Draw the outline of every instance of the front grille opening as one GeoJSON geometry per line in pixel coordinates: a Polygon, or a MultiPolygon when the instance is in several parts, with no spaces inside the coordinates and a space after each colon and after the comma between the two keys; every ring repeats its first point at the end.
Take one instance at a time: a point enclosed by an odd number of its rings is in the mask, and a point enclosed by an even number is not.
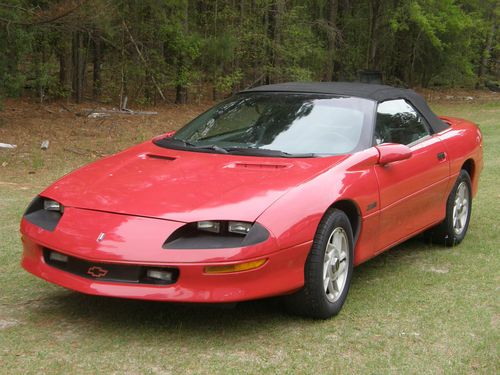
{"type": "Polygon", "coordinates": [[[50,249],[44,249],[43,252],[44,259],[47,264],[53,267],[78,276],[98,281],[107,282],[116,282],[138,284],[171,285],[178,281],[179,274],[179,269],[172,267],[155,267],[143,265],[128,265],[112,263],[103,263],[93,262],[63,254],[50,249]]]}

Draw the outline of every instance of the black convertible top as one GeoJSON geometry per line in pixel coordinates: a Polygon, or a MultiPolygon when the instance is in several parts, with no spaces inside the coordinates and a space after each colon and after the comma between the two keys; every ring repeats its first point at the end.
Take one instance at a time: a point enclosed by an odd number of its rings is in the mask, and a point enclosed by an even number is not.
{"type": "Polygon", "coordinates": [[[448,128],[448,124],[439,119],[432,111],[422,96],[410,89],[398,88],[385,85],[350,82],[292,82],[288,83],[276,84],[260,86],[242,91],[243,92],[288,92],[330,94],[345,96],[350,96],[370,99],[379,102],[396,99],[404,99],[410,102],[424,117],[432,128],[434,132],[439,132],[448,128]]]}

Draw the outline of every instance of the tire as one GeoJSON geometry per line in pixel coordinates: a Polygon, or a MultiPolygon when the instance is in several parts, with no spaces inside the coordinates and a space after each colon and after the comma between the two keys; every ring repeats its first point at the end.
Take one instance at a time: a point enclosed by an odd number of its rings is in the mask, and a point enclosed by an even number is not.
{"type": "Polygon", "coordinates": [[[444,221],[436,227],[432,228],[428,234],[432,242],[441,244],[448,247],[458,245],[464,238],[468,229],[472,208],[471,180],[467,171],[462,169],[448,198],[446,208],[446,216],[444,221]]]}
{"type": "Polygon", "coordinates": [[[349,219],[344,212],[337,209],[330,209],[323,217],[316,232],[310,252],[306,261],[304,272],[304,287],[299,291],[291,295],[284,297],[285,306],[291,313],[317,319],[327,319],[339,313],[346,299],[351,281],[353,269],[353,234],[349,219]]]}

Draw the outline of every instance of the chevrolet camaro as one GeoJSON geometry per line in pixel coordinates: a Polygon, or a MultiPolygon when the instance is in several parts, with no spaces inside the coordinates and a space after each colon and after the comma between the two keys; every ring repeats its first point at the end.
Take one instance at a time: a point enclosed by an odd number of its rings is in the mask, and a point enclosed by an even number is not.
{"type": "Polygon", "coordinates": [[[421,232],[436,243],[451,247],[462,241],[468,229],[472,200],[478,189],[478,180],[483,165],[481,132],[475,124],[462,119],[436,116],[421,97],[412,90],[358,83],[289,83],[256,87],[240,92],[203,113],[176,132],[170,132],[79,169],[63,177],[38,195],[27,208],[21,223],[23,249],[22,266],[29,272],[52,283],[87,294],[158,301],[231,303],[280,295],[291,312],[315,318],[328,318],[338,313],[346,299],[355,266],[421,232]]]}

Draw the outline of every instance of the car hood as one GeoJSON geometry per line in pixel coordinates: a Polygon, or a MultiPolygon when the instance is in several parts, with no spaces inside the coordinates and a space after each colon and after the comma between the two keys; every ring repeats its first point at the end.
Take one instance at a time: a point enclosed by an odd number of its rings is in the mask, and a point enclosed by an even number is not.
{"type": "Polygon", "coordinates": [[[268,207],[290,189],[308,180],[336,164],[345,157],[337,156],[321,158],[290,158],[258,157],[184,151],[161,148],[149,141],[115,155],[90,164],[65,176],[44,191],[41,195],[58,201],[65,206],[124,214],[165,219],[183,222],[224,219],[253,221],[268,207]]]}

